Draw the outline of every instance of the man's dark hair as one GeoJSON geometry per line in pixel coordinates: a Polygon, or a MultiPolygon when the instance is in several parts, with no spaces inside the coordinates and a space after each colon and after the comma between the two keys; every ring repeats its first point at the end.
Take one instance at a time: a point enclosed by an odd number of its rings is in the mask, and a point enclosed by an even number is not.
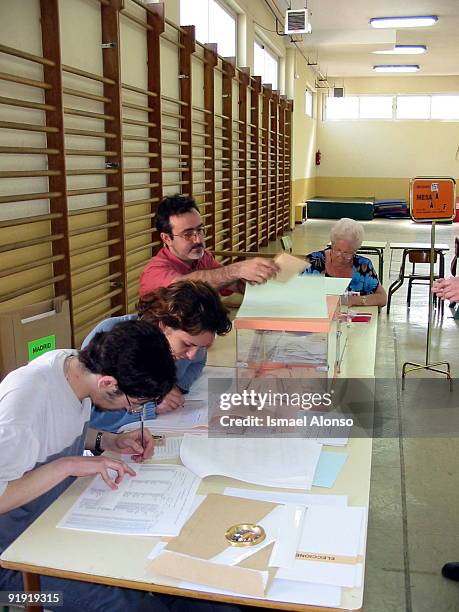
{"type": "Polygon", "coordinates": [[[97,333],[85,349],[81,350],[79,354],[80,363],[94,374],[113,376],[117,381],[120,392],[137,399],[160,401],[172,388],[176,381],[176,369],[168,341],[160,330],[145,321],[125,321],[117,324],[109,331],[97,333]]]}
{"type": "Polygon", "coordinates": [[[179,194],[175,194],[175,195],[163,198],[158,207],[156,213],[155,222],[157,231],[161,233],[162,232],[172,235],[172,228],[170,222],[170,216],[179,215],[195,210],[199,213],[199,210],[193,198],[183,196],[179,194]]]}
{"type": "Polygon", "coordinates": [[[137,305],[138,314],[141,319],[157,326],[161,323],[174,329],[182,330],[192,335],[197,335],[206,331],[219,335],[226,335],[231,329],[232,325],[228,315],[228,311],[223,304],[217,291],[204,282],[183,280],[175,282],[167,287],[162,287],[153,292],[142,296],[137,305]]]}

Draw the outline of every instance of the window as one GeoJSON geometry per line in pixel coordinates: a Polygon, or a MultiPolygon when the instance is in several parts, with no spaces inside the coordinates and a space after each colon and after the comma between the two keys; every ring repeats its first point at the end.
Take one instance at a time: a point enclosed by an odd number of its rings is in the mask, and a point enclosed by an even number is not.
{"type": "Polygon", "coordinates": [[[342,98],[325,97],[324,120],[367,120],[371,119],[406,120],[440,120],[459,121],[459,95],[442,95],[438,94],[428,95],[414,95],[351,96],[342,98]]]}
{"type": "Polygon", "coordinates": [[[196,39],[203,43],[218,43],[218,53],[224,57],[232,57],[236,55],[236,17],[215,0],[180,0],[180,25],[196,25],[196,39]]]}
{"type": "Polygon", "coordinates": [[[445,120],[452,119],[459,120],[459,95],[433,95],[431,98],[431,119],[443,119],[445,120]]]}
{"type": "Polygon", "coordinates": [[[254,44],[254,74],[261,77],[263,83],[271,84],[274,91],[278,88],[278,64],[279,66],[278,58],[263,45],[256,42],[254,44]]]}
{"type": "Polygon", "coordinates": [[[311,118],[313,117],[313,94],[310,90],[306,89],[305,92],[305,115],[311,118]]]}
{"type": "Polygon", "coordinates": [[[359,97],[350,97],[336,98],[328,96],[326,99],[326,119],[358,119],[359,107],[359,97]]]}
{"type": "Polygon", "coordinates": [[[392,119],[393,115],[393,96],[363,96],[358,99],[360,104],[359,111],[359,119],[392,119]]]}
{"type": "Polygon", "coordinates": [[[396,119],[430,119],[430,96],[397,96],[396,119]]]}

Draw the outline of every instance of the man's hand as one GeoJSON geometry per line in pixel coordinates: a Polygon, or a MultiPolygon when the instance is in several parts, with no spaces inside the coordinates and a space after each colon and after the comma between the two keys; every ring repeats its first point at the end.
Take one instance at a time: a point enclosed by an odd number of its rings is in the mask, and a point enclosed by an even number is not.
{"type": "Polygon", "coordinates": [[[185,397],[178,387],[174,386],[172,390],[164,397],[161,403],[156,406],[156,413],[159,414],[166,413],[177,409],[183,407],[185,401],[185,397]]]}
{"type": "Polygon", "coordinates": [[[238,263],[239,269],[239,274],[240,278],[251,283],[258,284],[264,283],[275,276],[280,270],[279,266],[271,259],[255,257],[238,263]]]}
{"type": "Polygon", "coordinates": [[[122,461],[103,456],[97,457],[66,457],[58,460],[62,465],[65,472],[65,477],[70,476],[75,476],[79,477],[100,474],[102,478],[111,489],[116,490],[119,484],[126,474],[133,476],[137,475],[135,471],[122,461]],[[116,475],[114,478],[109,472],[109,470],[115,471],[116,475]]]}
{"type": "Polygon", "coordinates": [[[450,277],[446,279],[441,278],[435,281],[433,285],[432,290],[439,298],[443,299],[447,299],[454,302],[459,301],[459,277],[450,277]]]}
{"type": "Polygon", "coordinates": [[[113,434],[105,431],[102,439],[102,446],[104,450],[108,450],[124,454],[131,454],[131,459],[136,462],[139,463],[152,457],[154,448],[153,438],[149,430],[145,426],[143,438],[143,448],[142,445],[142,433],[140,428],[133,431],[129,431],[118,434],[113,434]]]}

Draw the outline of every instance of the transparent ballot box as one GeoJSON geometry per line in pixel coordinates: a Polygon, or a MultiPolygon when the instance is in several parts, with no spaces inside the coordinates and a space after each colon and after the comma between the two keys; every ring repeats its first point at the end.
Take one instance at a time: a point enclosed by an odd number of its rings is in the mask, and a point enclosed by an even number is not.
{"type": "Polygon", "coordinates": [[[342,323],[340,315],[340,296],[324,296],[327,316],[310,318],[290,317],[273,317],[239,316],[235,319],[237,359],[237,378],[269,377],[286,378],[330,378],[339,373],[346,343],[346,322],[342,323]]]}

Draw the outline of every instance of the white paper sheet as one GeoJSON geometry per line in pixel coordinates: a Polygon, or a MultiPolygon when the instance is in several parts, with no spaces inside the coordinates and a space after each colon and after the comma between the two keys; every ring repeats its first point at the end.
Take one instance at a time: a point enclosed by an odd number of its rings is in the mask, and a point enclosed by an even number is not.
{"type": "MultiPolygon", "coordinates": [[[[275,601],[308,605],[332,607],[340,607],[341,603],[342,591],[340,587],[334,586],[308,583],[303,581],[295,581],[275,578],[270,587],[264,599],[271,601],[275,601]]],[[[174,581],[174,586],[184,589],[188,589],[206,593],[212,593],[230,595],[234,595],[236,592],[222,590],[185,581],[174,581]]],[[[152,550],[148,556],[149,560],[157,557],[166,545],[166,542],[159,542],[152,550]]]]}
{"type": "Polygon", "coordinates": [[[286,283],[277,283],[273,281],[258,285],[247,284],[244,295],[244,299],[236,318],[328,318],[324,278],[319,276],[308,275],[295,277],[286,283]]]}
{"type": "Polygon", "coordinates": [[[306,506],[315,505],[320,505],[339,506],[343,507],[348,505],[348,499],[346,495],[329,495],[323,494],[321,495],[296,493],[246,489],[237,487],[225,487],[223,494],[233,496],[276,503],[286,504],[288,503],[306,506]]]}
{"type": "Polygon", "coordinates": [[[324,506],[310,506],[305,516],[298,552],[321,556],[338,557],[333,561],[321,561],[316,559],[312,560],[297,558],[292,567],[288,569],[280,568],[276,577],[291,580],[304,580],[309,582],[353,588],[361,585],[363,563],[359,559],[362,548],[362,531],[366,529],[365,517],[366,509],[358,507],[335,508],[324,506]]]}
{"type": "Polygon", "coordinates": [[[189,514],[200,480],[187,469],[180,465],[140,464],[132,463],[132,467],[137,473],[135,477],[125,476],[117,491],[112,491],[99,475],[95,477],[57,526],[63,528],[87,531],[133,535],[162,536],[177,536],[189,514]]]}
{"type": "Polygon", "coordinates": [[[154,449],[154,453],[152,459],[146,463],[152,462],[155,460],[167,460],[178,459],[180,455],[180,446],[182,441],[182,437],[176,437],[166,436],[165,441],[163,445],[155,445],[154,449]]]}
{"type": "MultiPolygon", "coordinates": [[[[153,432],[175,432],[179,433],[192,432],[199,430],[207,431],[208,425],[208,416],[207,399],[206,402],[196,401],[186,402],[183,407],[171,412],[159,415],[156,419],[148,420],[144,421],[144,426],[153,432]]],[[[122,427],[119,431],[129,431],[138,428],[139,424],[137,422],[130,423],[122,427]]]]}
{"type": "Polygon", "coordinates": [[[268,438],[259,439],[253,438],[243,438],[229,439],[197,437],[185,435],[180,450],[180,455],[182,463],[201,478],[212,475],[221,475],[264,486],[310,490],[321,450],[321,444],[314,441],[300,439],[268,438]]]}

